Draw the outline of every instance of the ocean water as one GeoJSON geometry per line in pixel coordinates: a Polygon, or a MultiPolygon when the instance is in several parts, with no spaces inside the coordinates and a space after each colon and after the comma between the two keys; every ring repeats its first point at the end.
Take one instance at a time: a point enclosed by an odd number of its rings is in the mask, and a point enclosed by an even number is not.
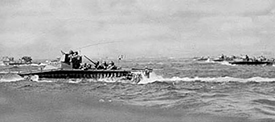
{"type": "Polygon", "coordinates": [[[97,80],[89,79],[41,79],[34,81],[27,80],[15,74],[16,72],[26,70],[38,70],[38,67],[0,67],[0,86],[9,89],[27,92],[31,91],[38,92],[76,92],[86,94],[93,94],[100,98],[99,102],[114,102],[127,105],[144,107],[148,108],[181,111],[178,113],[197,114],[203,114],[219,116],[224,116],[246,118],[250,120],[269,121],[275,121],[275,66],[242,66],[230,65],[225,62],[218,63],[212,62],[199,62],[187,58],[183,59],[165,58],[160,59],[138,59],[118,62],[118,65],[128,68],[134,67],[139,68],[143,68],[146,66],[154,70],[149,79],[143,79],[139,84],[134,84],[127,82],[121,82],[116,80],[104,79],[97,80]]]}

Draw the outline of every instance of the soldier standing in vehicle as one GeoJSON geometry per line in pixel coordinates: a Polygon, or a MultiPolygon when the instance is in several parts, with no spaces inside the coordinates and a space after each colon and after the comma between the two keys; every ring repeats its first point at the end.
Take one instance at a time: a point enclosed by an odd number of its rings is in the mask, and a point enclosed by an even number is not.
{"type": "Polygon", "coordinates": [[[114,63],[115,62],[111,61],[108,66],[107,69],[110,70],[116,70],[117,68],[114,64],[114,63]]]}
{"type": "Polygon", "coordinates": [[[73,53],[71,60],[72,58],[71,62],[72,64],[72,68],[75,69],[79,69],[80,65],[82,61],[81,56],[79,56],[77,50],[75,53],[74,51],[74,55],[73,53]]]}
{"type": "Polygon", "coordinates": [[[103,69],[107,69],[108,65],[106,61],[103,61],[102,66],[105,68],[103,69]]]}
{"type": "Polygon", "coordinates": [[[144,70],[144,74],[146,78],[150,78],[150,72],[151,72],[149,68],[146,66],[144,70]]]}
{"type": "Polygon", "coordinates": [[[102,70],[108,68],[106,66],[106,62],[104,60],[102,63],[97,65],[96,68],[102,70]]]}

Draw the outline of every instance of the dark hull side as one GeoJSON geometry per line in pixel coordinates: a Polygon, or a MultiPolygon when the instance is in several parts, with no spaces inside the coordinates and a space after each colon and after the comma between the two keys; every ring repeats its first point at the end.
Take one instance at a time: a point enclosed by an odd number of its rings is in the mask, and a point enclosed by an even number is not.
{"type": "Polygon", "coordinates": [[[242,61],[237,61],[235,62],[230,62],[230,64],[243,65],[271,65],[274,63],[270,62],[256,62],[242,61]]]}
{"type": "Polygon", "coordinates": [[[196,59],[196,61],[207,61],[209,59],[196,59]]]}
{"type": "Polygon", "coordinates": [[[225,61],[226,60],[219,59],[215,59],[212,61],[219,62],[225,61]]]}
{"type": "Polygon", "coordinates": [[[8,63],[8,65],[29,65],[33,63],[31,63],[8,63]]]}
{"type": "Polygon", "coordinates": [[[22,77],[26,76],[30,76],[37,75],[40,77],[38,78],[91,78],[95,79],[104,78],[108,78],[125,77],[129,77],[131,74],[131,72],[126,70],[52,70],[50,71],[33,72],[25,73],[19,73],[18,75],[22,76],[22,77]]]}

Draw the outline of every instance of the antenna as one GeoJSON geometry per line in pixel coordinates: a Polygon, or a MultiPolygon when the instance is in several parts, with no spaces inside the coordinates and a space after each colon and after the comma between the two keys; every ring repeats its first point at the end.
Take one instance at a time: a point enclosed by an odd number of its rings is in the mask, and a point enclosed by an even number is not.
{"type": "Polygon", "coordinates": [[[72,49],[74,50],[78,50],[79,54],[82,55],[82,49],[84,49],[90,47],[99,45],[108,44],[120,42],[124,42],[126,40],[121,40],[123,41],[110,41],[98,43],[90,44],[80,47],[72,49]]]}
{"type": "Polygon", "coordinates": [[[99,43],[91,44],[84,46],[76,48],[75,50],[79,50],[93,46],[107,44],[119,42],[124,42],[122,41],[107,41],[109,42],[105,42],[99,43]]]}

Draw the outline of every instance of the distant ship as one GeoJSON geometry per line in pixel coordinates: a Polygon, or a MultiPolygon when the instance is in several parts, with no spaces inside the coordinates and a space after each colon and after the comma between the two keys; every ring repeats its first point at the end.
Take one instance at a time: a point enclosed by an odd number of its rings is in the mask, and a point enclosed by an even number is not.
{"type": "Polygon", "coordinates": [[[1,61],[2,63],[1,64],[8,66],[16,66],[29,65],[34,64],[38,65],[40,63],[34,63],[32,62],[32,58],[29,56],[24,56],[20,59],[17,61],[15,61],[13,57],[10,57],[6,56],[4,57],[3,57],[1,61]]]}
{"type": "Polygon", "coordinates": [[[231,63],[229,64],[240,65],[273,65],[273,62],[263,61],[233,61],[228,63],[231,63]]]}
{"type": "Polygon", "coordinates": [[[193,59],[196,61],[206,61],[210,59],[209,57],[194,57],[193,59]]]}

